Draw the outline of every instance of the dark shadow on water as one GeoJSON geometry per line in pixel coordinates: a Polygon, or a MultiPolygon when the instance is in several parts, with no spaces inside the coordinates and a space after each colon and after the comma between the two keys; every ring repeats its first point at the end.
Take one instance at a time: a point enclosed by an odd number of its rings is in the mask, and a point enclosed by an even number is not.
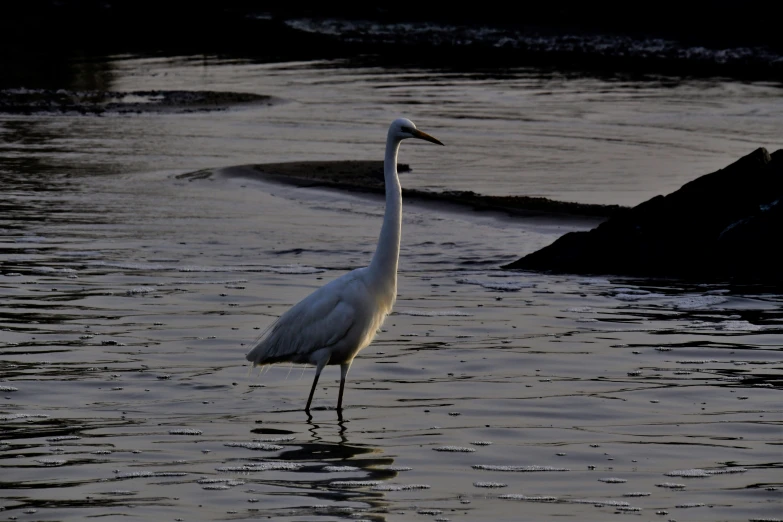
{"type": "MultiPolygon", "coordinates": [[[[84,499],[42,499],[18,498],[17,504],[3,506],[12,521],[17,518],[10,513],[31,509],[56,509],[61,510],[67,508],[116,508],[127,507],[131,502],[134,507],[151,506],[165,506],[170,499],[163,497],[143,497],[122,495],[122,496],[104,498],[88,497],[84,499]]],[[[83,485],[89,482],[68,483],[67,487],[83,485]]],[[[48,488],[52,485],[36,483],[36,488],[48,488]]],[[[0,482],[0,488],[5,486],[0,482]]]]}
{"type": "MultiPolygon", "coordinates": [[[[136,425],[138,421],[123,420],[117,421],[108,421],[104,419],[82,419],[75,425],[72,419],[21,417],[15,422],[0,421],[0,440],[7,442],[13,440],[24,440],[34,438],[40,438],[49,439],[63,437],[79,436],[85,431],[136,425]]],[[[0,451],[0,460],[16,455],[6,454],[0,451]]],[[[24,447],[36,447],[36,445],[27,445],[24,447]]],[[[4,448],[5,451],[13,448],[4,448]]],[[[17,444],[14,448],[20,448],[17,444]]]]}
{"type": "MultiPolygon", "coordinates": [[[[394,463],[394,458],[379,456],[383,453],[380,448],[364,444],[350,442],[350,420],[345,420],[341,415],[334,421],[315,421],[310,415],[305,422],[307,434],[302,441],[283,443],[288,449],[282,451],[275,460],[300,463],[311,462],[306,468],[311,471],[320,470],[326,465],[340,465],[356,467],[372,474],[377,479],[387,479],[398,475],[395,471],[380,469],[374,469],[380,466],[390,466],[394,463]]],[[[264,427],[251,430],[253,434],[268,435],[296,435],[295,431],[264,427]]]]}
{"type": "MultiPolygon", "coordinates": [[[[340,416],[333,420],[314,420],[313,416],[308,416],[296,441],[279,443],[286,448],[273,458],[263,457],[249,459],[253,461],[291,463],[298,465],[289,479],[263,480],[265,484],[287,489],[282,495],[291,496],[293,505],[304,504],[299,507],[293,507],[284,512],[264,511],[263,515],[274,517],[288,517],[294,512],[306,516],[327,516],[350,520],[355,519],[357,512],[353,506],[358,502],[366,505],[360,511],[363,518],[378,521],[385,520],[384,513],[389,504],[385,492],[372,490],[372,484],[396,478],[399,472],[389,468],[395,459],[384,456],[381,448],[364,444],[351,442],[350,421],[340,416]],[[315,507],[305,505],[313,502],[320,505],[326,502],[334,504],[315,507]],[[294,499],[311,499],[304,502],[298,502],[294,499]],[[352,503],[350,508],[342,503],[352,503]]],[[[277,435],[298,434],[289,430],[264,427],[251,430],[254,434],[277,435]]]]}
{"type": "MultiPolygon", "coordinates": [[[[74,172],[80,172],[82,167],[78,165],[71,165],[61,162],[53,163],[50,158],[61,153],[66,153],[70,150],[60,144],[68,136],[63,129],[48,125],[44,121],[28,119],[14,119],[2,122],[4,132],[1,139],[5,154],[0,155],[0,187],[4,192],[12,190],[26,190],[39,192],[54,191],[61,191],[71,185],[63,176],[74,172]],[[52,173],[61,175],[57,185],[52,186],[52,173]],[[36,154],[30,154],[31,149],[36,154]]],[[[39,202],[42,204],[57,205],[62,202],[56,201],[39,202]]],[[[27,214],[23,214],[17,219],[25,219],[27,214]]],[[[14,204],[12,199],[3,204],[14,204]]]]}
{"type": "MultiPolygon", "coordinates": [[[[3,74],[0,74],[0,88],[28,88],[71,89],[78,91],[110,90],[115,80],[115,74],[109,56],[90,57],[77,50],[61,49],[54,45],[44,51],[25,46],[20,46],[9,52],[3,65],[3,74]]],[[[4,54],[0,52],[0,58],[4,54]]]]}
{"type": "MultiPolygon", "coordinates": [[[[337,410],[337,425],[339,428],[337,433],[340,438],[340,443],[344,444],[348,442],[346,435],[347,429],[345,419],[344,421],[342,410],[337,410]]],[[[307,424],[311,427],[307,430],[312,434],[313,441],[319,441],[323,439],[318,432],[320,425],[314,423],[312,415],[307,411],[307,424]]]]}
{"type": "Polygon", "coordinates": [[[393,459],[388,458],[372,459],[357,459],[358,456],[380,453],[379,448],[358,444],[353,444],[349,442],[347,422],[341,418],[334,422],[314,422],[312,416],[309,416],[306,422],[309,435],[309,442],[295,444],[298,448],[284,451],[280,454],[279,459],[289,461],[327,461],[332,464],[351,460],[350,465],[360,467],[359,464],[378,465],[387,465],[392,463],[393,459]],[[335,437],[340,440],[329,441],[335,437]]]}

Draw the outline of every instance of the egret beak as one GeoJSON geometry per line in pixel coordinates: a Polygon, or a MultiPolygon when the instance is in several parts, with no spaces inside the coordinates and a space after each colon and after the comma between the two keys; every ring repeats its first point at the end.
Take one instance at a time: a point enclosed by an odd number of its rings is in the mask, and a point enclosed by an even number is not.
{"type": "Polygon", "coordinates": [[[437,144],[444,146],[444,144],[440,141],[434,137],[428,134],[417,129],[411,129],[410,131],[414,137],[437,144]]]}

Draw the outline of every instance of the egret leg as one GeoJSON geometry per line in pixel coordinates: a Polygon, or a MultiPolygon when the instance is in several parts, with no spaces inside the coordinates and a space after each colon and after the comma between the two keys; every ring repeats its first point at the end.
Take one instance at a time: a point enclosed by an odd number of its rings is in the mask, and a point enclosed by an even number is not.
{"type": "Polygon", "coordinates": [[[341,363],[341,378],[339,392],[337,408],[338,411],[342,410],[342,402],[346,378],[352,362],[341,363]]]}
{"type": "Polygon", "coordinates": [[[311,404],[320,374],[322,368],[318,368],[315,375],[309,396],[305,409],[305,411],[309,413],[311,404]]]}
{"type": "Polygon", "coordinates": [[[311,404],[314,394],[321,372],[328,361],[330,357],[326,357],[321,359],[317,364],[316,372],[311,389],[306,406],[305,411],[309,413],[311,404]]]}

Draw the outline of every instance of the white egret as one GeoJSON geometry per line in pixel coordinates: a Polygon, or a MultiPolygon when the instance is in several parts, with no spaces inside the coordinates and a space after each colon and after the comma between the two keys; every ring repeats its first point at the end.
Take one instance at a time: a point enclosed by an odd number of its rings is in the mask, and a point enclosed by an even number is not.
{"type": "Polygon", "coordinates": [[[340,365],[341,375],[337,409],[341,410],[346,377],[355,356],[371,342],[386,317],[391,311],[396,298],[398,261],[401,235],[402,205],[401,188],[397,172],[397,156],[401,141],[408,138],[417,138],[443,145],[439,140],[421,131],[408,119],[401,118],[393,121],[388,131],[384,163],[386,205],[384,219],[375,253],[369,266],[353,270],[321,287],[283,314],[245,357],[256,366],[284,362],[311,364],[317,367],[305,410],[309,411],[320,374],[326,365],[340,365]]]}

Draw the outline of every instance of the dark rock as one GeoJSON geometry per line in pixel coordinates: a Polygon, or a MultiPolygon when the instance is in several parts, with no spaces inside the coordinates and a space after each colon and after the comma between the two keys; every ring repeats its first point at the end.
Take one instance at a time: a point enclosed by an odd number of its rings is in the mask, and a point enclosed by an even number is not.
{"type": "Polygon", "coordinates": [[[734,278],[745,280],[783,281],[783,149],[771,155],[762,147],[725,168],[692,181],[667,196],[657,196],[631,209],[622,210],[591,231],[568,233],[547,247],[526,256],[504,267],[511,269],[526,269],[558,272],[695,278],[699,279],[734,278]]]}

